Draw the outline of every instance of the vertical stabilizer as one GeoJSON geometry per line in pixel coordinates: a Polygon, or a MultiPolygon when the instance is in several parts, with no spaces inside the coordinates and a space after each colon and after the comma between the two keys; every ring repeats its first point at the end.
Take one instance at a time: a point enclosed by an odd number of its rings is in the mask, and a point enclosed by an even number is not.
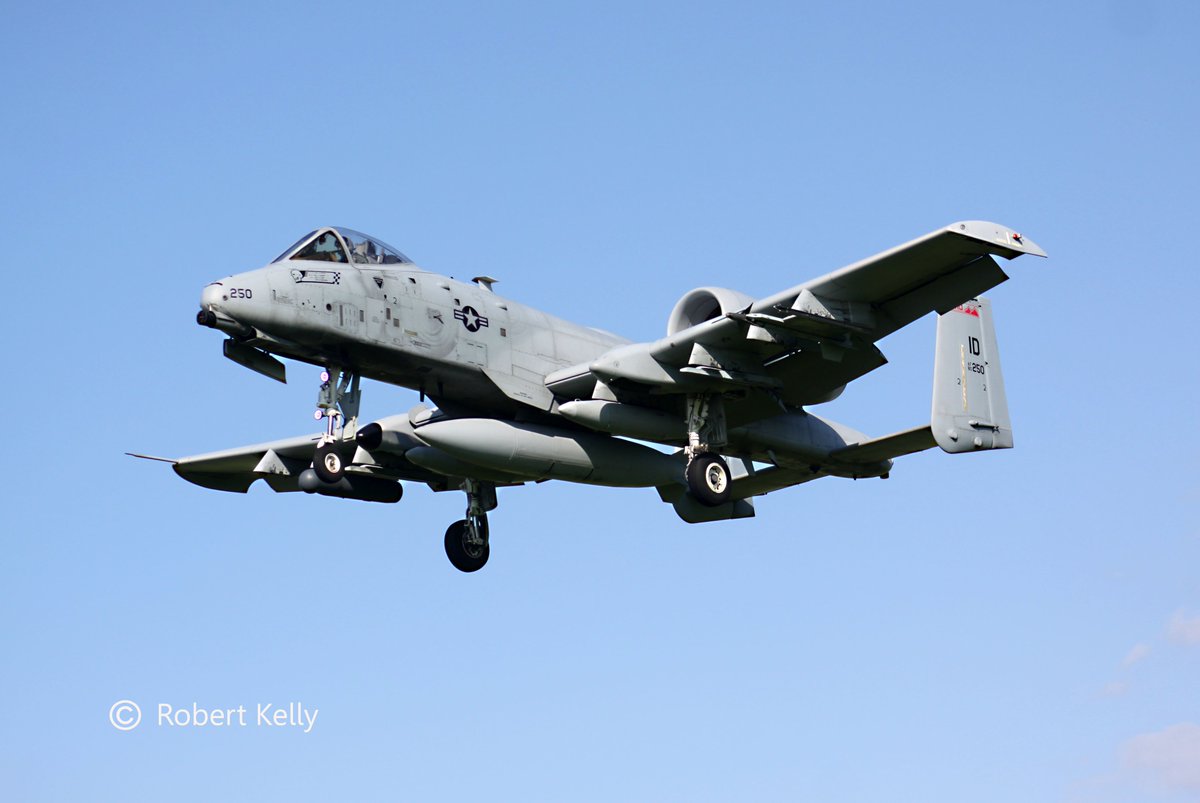
{"type": "Polygon", "coordinates": [[[1013,447],[1013,438],[990,302],[980,297],[967,302],[938,317],[931,426],[938,445],[946,452],[953,453],[1013,447]]]}

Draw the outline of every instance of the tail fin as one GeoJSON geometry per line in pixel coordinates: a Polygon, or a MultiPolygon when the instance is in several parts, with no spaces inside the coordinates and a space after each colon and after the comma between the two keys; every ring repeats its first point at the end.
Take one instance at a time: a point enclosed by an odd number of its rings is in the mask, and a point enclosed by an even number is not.
{"type": "Polygon", "coordinates": [[[938,318],[931,425],[937,444],[946,452],[953,453],[1013,447],[1013,436],[1002,376],[1000,359],[990,305],[987,299],[979,298],[966,302],[938,318]]]}

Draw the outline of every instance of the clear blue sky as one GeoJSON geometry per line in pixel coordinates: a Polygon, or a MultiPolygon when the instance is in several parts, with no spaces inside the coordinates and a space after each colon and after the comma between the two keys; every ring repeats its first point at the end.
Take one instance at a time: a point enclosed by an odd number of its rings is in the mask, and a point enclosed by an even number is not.
{"type": "MultiPolygon", "coordinates": [[[[7,8],[2,141],[8,444],[0,577],[0,798],[8,800],[524,800],[1127,801],[1200,799],[1200,447],[1194,323],[1200,12],[1191,3],[1111,2],[1050,4],[540,3],[501,4],[17,4],[7,8]],[[316,379],[300,365],[282,387],[222,359],[219,336],[192,321],[206,282],[260,265],[317,224],[350,225],[397,245],[430,271],[500,277],[504,295],[640,340],[658,337],[678,296],[711,283],[763,296],[959,219],[995,219],[1034,238],[1052,257],[1011,263],[1013,280],[992,291],[1018,448],[962,458],[931,452],[902,460],[887,483],[825,480],[761,499],[756,520],[688,527],[652,493],[548,484],[502,492],[487,570],[464,577],[446,563],[440,539],[463,499],[413,486],[396,507],[287,495],[207,492],[123,451],[183,455],[310,431],[316,379]],[[314,729],[111,727],[108,710],[118,700],[214,708],[295,701],[320,711],[314,729]]],[[[820,412],[876,435],[927,419],[935,323],[928,318],[882,343],[891,362],[820,412]]],[[[377,417],[409,408],[414,392],[368,383],[363,414],[377,417]]]]}

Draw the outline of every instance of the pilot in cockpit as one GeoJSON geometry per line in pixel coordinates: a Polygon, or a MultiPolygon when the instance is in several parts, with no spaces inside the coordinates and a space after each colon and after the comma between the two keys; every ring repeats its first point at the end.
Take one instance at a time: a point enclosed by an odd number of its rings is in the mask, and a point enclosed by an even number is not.
{"type": "Polygon", "coordinates": [[[379,264],[381,261],[376,251],[374,242],[369,239],[365,239],[353,245],[352,254],[351,258],[355,263],[375,264],[379,264]]]}

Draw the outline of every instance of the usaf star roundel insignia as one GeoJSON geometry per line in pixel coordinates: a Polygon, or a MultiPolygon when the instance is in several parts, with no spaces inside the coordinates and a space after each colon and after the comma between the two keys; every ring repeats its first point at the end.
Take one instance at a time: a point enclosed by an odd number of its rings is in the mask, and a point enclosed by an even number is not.
{"type": "Polygon", "coordinates": [[[467,330],[471,332],[476,332],[481,328],[489,326],[488,318],[481,315],[472,307],[468,305],[455,311],[454,315],[455,319],[462,322],[467,330]]]}

